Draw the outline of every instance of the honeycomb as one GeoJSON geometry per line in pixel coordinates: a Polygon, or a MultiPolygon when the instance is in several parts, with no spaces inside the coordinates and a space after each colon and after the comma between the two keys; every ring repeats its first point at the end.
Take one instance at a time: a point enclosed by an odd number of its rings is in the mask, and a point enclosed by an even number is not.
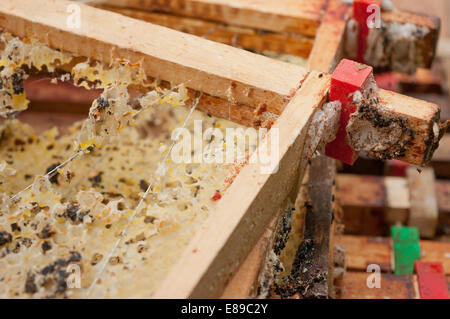
{"type": "MultiPolygon", "coordinates": [[[[172,143],[172,132],[185,121],[189,109],[184,107],[187,97],[186,89],[182,85],[171,90],[154,87],[137,99],[138,105],[132,104],[127,88],[131,85],[147,80],[141,69],[124,61],[107,67],[87,61],[76,64],[68,75],[61,76],[61,80],[74,80],[75,85],[105,89],[100,97],[93,102],[87,119],[70,127],[70,134],[62,135],[56,127],[37,136],[32,128],[16,119],[9,119],[0,124],[0,298],[83,298],[106,261],[107,268],[90,292],[91,298],[113,298],[150,297],[205,219],[211,214],[217,204],[218,195],[224,191],[236,169],[234,164],[220,164],[210,161],[193,164],[174,163],[170,158],[165,162],[165,175],[157,174],[158,166],[172,143]],[[115,243],[128,224],[136,206],[149,186],[149,193],[112,257],[106,260],[115,243]],[[80,268],[80,288],[68,286],[73,264],[80,268]],[[48,176],[44,174],[52,171],[81,148],[83,154],[48,176]],[[30,189],[20,192],[30,184],[30,189]]],[[[32,41],[28,47],[26,41],[4,35],[6,43],[2,56],[11,48],[17,52],[5,65],[5,70],[14,64],[17,73],[20,66],[46,67],[48,72],[70,62],[72,57],[32,41]]],[[[226,128],[239,128],[236,124],[195,111],[185,127],[193,133],[195,120],[202,120],[203,130],[213,127],[220,130],[224,137],[226,128]]],[[[193,148],[193,155],[214,156],[216,148],[225,148],[225,142],[210,138],[193,148]]],[[[250,145],[242,152],[251,152],[257,145],[250,145]]]]}

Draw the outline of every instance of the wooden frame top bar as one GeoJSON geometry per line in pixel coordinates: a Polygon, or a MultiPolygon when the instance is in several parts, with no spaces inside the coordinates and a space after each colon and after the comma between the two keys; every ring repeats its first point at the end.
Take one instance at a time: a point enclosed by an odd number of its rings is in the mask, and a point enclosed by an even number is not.
{"type": "Polygon", "coordinates": [[[70,29],[66,22],[69,15],[67,7],[75,2],[60,0],[1,0],[0,5],[0,27],[22,38],[32,37],[54,48],[70,52],[78,56],[83,56],[109,63],[118,58],[128,60],[133,63],[141,63],[147,75],[176,84],[185,83],[187,87],[227,100],[256,107],[269,103],[273,108],[281,111],[305,78],[307,71],[301,67],[272,59],[232,47],[110,12],[77,3],[81,8],[81,29],[70,29]]]}
{"type": "Polygon", "coordinates": [[[212,21],[160,12],[155,12],[132,8],[124,8],[116,6],[103,5],[95,5],[102,9],[113,11],[133,18],[160,25],[179,31],[202,37],[206,39],[249,50],[280,52],[299,56],[306,58],[310,55],[312,47],[314,43],[314,38],[298,34],[282,32],[262,32],[256,29],[242,26],[230,25],[212,21]]]}
{"type": "Polygon", "coordinates": [[[149,0],[109,0],[105,1],[98,1],[108,5],[126,7],[156,11],[168,12],[193,17],[201,17],[208,20],[278,32],[289,32],[311,36],[315,35],[323,13],[327,4],[328,0],[275,0],[271,1],[261,0],[177,0],[171,1],[149,0]]]}

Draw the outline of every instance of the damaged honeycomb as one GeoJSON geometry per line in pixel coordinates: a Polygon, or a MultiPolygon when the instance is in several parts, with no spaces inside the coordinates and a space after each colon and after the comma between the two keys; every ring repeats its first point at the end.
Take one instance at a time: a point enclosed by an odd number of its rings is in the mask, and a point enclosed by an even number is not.
{"type": "Polygon", "coordinates": [[[56,66],[70,63],[72,59],[71,55],[55,50],[53,50],[35,40],[28,39],[22,40],[5,32],[0,35],[0,48],[2,48],[2,52],[0,56],[0,117],[8,117],[12,116],[17,112],[27,110],[29,102],[26,97],[23,82],[27,75],[23,70],[24,67],[30,68],[35,67],[39,72],[45,69],[50,72],[54,72],[56,66]]]}
{"type": "MultiPolygon", "coordinates": [[[[419,67],[427,67],[427,61],[424,61],[424,49],[420,43],[429,35],[430,31],[426,26],[418,26],[411,23],[402,23],[381,21],[380,28],[371,28],[367,40],[367,49],[364,58],[366,63],[380,70],[391,69],[398,72],[414,74],[419,67]]],[[[347,56],[353,59],[357,59],[356,55],[358,42],[358,32],[359,28],[358,23],[355,19],[350,19],[347,25],[345,45],[344,49],[347,56]]]]}
{"type": "MultiPolygon", "coordinates": [[[[38,136],[32,128],[15,119],[7,119],[0,126],[0,298],[74,298],[87,297],[88,289],[107,261],[107,268],[91,291],[89,297],[150,297],[202,223],[214,209],[233,172],[234,164],[219,164],[211,160],[198,164],[177,164],[169,158],[165,163],[165,175],[157,174],[158,165],[167,153],[172,142],[172,132],[181,126],[189,111],[183,107],[187,100],[187,90],[181,85],[173,89],[165,89],[145,84],[146,78],[141,69],[124,61],[108,67],[85,61],[77,64],[59,79],[63,81],[73,80],[75,85],[91,88],[102,88],[104,93],[92,103],[87,120],[72,125],[69,135],[61,135],[55,127],[38,136]],[[129,222],[135,208],[147,189],[149,193],[112,257],[106,260],[114,245],[129,222]],[[127,88],[137,84],[144,85],[148,92],[132,101],[127,88]],[[71,266],[78,266],[80,289],[67,286],[72,275],[71,266]],[[74,150],[83,154],[62,167],[64,162],[74,154],[74,150]]],[[[14,65],[16,72],[21,72],[20,66],[43,68],[50,72],[72,61],[70,56],[31,41],[30,48],[26,42],[3,34],[7,40],[3,53],[12,48],[16,53],[5,66],[14,65]]],[[[225,137],[225,128],[240,127],[236,124],[195,111],[186,128],[193,133],[195,120],[202,120],[202,128],[218,128],[225,137]]],[[[225,148],[225,140],[205,139],[193,148],[192,155],[214,156],[216,147],[225,148]]],[[[243,153],[251,152],[257,145],[246,145],[243,153]]]]}

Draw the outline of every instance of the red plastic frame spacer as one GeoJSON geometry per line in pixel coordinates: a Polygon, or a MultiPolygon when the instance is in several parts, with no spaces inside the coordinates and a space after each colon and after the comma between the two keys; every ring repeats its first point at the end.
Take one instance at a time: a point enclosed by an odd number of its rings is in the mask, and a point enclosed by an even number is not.
{"type": "Polygon", "coordinates": [[[442,263],[438,262],[415,262],[415,270],[418,277],[418,281],[420,296],[423,299],[447,299],[449,298],[447,282],[443,269],[442,263]]]}
{"type": "Polygon", "coordinates": [[[347,144],[346,136],[347,136],[346,128],[350,119],[350,115],[356,111],[357,106],[353,104],[353,93],[362,89],[364,85],[373,73],[372,67],[364,65],[354,61],[343,59],[332,74],[330,92],[330,101],[340,101],[342,106],[340,118],[340,126],[335,140],[326,145],[326,155],[341,161],[347,164],[352,165],[356,160],[359,154],[353,150],[353,148],[347,144]]]}

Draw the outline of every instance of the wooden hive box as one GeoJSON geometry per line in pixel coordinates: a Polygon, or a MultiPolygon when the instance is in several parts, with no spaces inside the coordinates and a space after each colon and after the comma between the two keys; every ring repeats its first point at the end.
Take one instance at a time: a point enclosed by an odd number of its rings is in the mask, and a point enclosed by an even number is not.
{"type": "MultiPolygon", "coordinates": [[[[175,85],[186,83],[193,101],[195,92],[204,92],[198,108],[217,117],[228,117],[233,121],[247,126],[260,127],[263,122],[255,111],[263,106],[265,112],[275,114],[276,118],[267,137],[270,141],[276,128],[280,137],[280,160],[274,174],[261,174],[261,163],[245,165],[220,201],[216,209],[201,227],[153,296],[158,298],[215,297],[221,296],[230,280],[263,235],[268,225],[285,209],[287,202],[296,196],[308,163],[308,131],[315,113],[327,102],[331,78],[326,72],[331,71],[342,56],[344,35],[347,22],[347,6],[332,0],[327,7],[324,1],[313,2],[313,10],[300,11],[297,16],[287,19],[283,13],[273,13],[277,10],[289,10],[290,0],[283,6],[265,11],[271,20],[261,15],[261,8],[248,7],[237,11],[218,1],[225,14],[217,21],[226,23],[230,13],[234,22],[246,28],[268,28],[274,32],[287,31],[309,37],[301,42],[305,44],[305,49],[291,49],[300,54],[310,51],[308,69],[265,57],[106,11],[81,5],[83,17],[81,29],[73,30],[67,27],[65,11],[70,1],[3,1],[0,5],[0,27],[18,37],[36,39],[52,48],[111,65],[118,58],[141,64],[146,74],[175,85]],[[309,48],[312,36],[316,36],[314,47],[309,48]],[[28,13],[31,9],[34,14],[31,18],[28,13]],[[106,20],[109,28],[103,28],[106,20]]],[[[403,160],[420,165],[427,161],[437,145],[429,142],[440,109],[435,105],[381,90],[378,95],[381,103],[392,107],[394,114],[411,118],[418,132],[403,160]],[[416,146],[420,151],[411,151],[416,146]]],[[[196,8],[201,11],[182,11],[186,16],[195,17],[200,12],[215,12],[213,7],[198,9],[211,4],[207,1],[179,1],[176,7],[155,7],[160,10],[180,13],[181,8],[196,8]]],[[[263,49],[263,47],[251,44],[250,49],[263,49]]],[[[116,3],[132,6],[133,1],[116,3]]],[[[330,168],[332,162],[322,164],[330,168]]],[[[324,211],[330,211],[330,207],[323,207],[324,211]]],[[[251,43],[256,38],[250,35],[251,43]]],[[[149,5],[160,3],[149,1],[149,5]]]]}

